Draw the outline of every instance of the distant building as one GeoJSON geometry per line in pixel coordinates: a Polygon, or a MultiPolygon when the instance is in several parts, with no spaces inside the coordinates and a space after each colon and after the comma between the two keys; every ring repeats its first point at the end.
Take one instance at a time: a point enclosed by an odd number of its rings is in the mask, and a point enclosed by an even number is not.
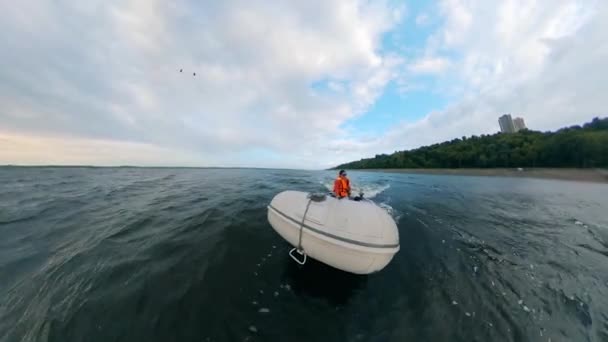
{"type": "Polygon", "coordinates": [[[512,118],[510,114],[503,114],[498,120],[500,127],[502,133],[512,133],[516,132],[514,124],[512,118]]]}
{"type": "Polygon", "coordinates": [[[526,129],[526,126],[523,118],[519,117],[518,117],[514,119],[513,118],[513,123],[515,130],[515,132],[517,132],[521,130],[526,129]]]}

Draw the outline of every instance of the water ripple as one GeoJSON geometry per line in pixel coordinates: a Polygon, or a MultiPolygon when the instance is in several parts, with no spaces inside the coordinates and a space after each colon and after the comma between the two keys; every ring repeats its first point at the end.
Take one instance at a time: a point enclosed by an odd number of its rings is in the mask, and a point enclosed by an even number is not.
{"type": "Polygon", "coordinates": [[[606,185],[514,179],[349,172],[353,185],[392,214],[399,226],[402,248],[388,267],[378,274],[363,277],[347,274],[312,260],[301,268],[287,257],[290,246],[273,231],[266,220],[266,206],[276,193],[289,189],[315,192],[331,190],[335,172],[318,171],[213,169],[0,168],[0,341],[230,341],[234,340],[347,341],[561,341],[608,341],[608,233],[606,185]]]}

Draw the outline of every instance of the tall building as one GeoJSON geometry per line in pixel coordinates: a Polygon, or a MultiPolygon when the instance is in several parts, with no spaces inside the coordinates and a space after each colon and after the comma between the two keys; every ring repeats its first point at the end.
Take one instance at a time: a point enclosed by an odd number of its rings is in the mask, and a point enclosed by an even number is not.
{"type": "Polygon", "coordinates": [[[512,118],[510,114],[503,114],[498,120],[500,127],[502,133],[512,133],[516,132],[514,124],[512,118]]]}
{"type": "Polygon", "coordinates": [[[513,123],[515,130],[515,132],[517,132],[521,130],[526,129],[526,126],[523,118],[519,117],[518,117],[514,119],[513,118],[513,123]]]}

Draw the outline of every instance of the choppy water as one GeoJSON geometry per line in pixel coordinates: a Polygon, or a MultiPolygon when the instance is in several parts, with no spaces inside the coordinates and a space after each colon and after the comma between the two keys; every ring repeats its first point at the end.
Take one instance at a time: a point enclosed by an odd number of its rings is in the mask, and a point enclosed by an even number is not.
{"type": "Polygon", "coordinates": [[[460,341],[608,341],[608,186],[598,184],[522,179],[366,173],[351,172],[351,181],[369,194],[398,220],[402,249],[384,271],[370,276],[350,275],[311,261],[301,269],[287,257],[289,247],[272,229],[266,221],[266,206],[276,193],[288,189],[323,191],[331,182],[334,173],[274,170],[199,169],[0,168],[0,341],[460,341]]]}

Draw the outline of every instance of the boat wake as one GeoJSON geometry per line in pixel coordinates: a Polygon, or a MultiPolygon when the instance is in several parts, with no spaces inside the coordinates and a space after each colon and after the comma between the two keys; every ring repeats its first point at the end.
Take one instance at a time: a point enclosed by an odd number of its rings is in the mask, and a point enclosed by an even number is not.
{"type": "MultiPolygon", "coordinates": [[[[352,196],[357,195],[361,192],[364,192],[364,197],[368,199],[372,199],[386,190],[390,188],[390,184],[378,184],[373,183],[369,184],[361,184],[352,186],[352,196]]],[[[325,180],[320,182],[329,192],[333,191],[333,180],[329,181],[325,180]]]]}
{"type": "Polygon", "coordinates": [[[353,186],[353,194],[357,194],[363,191],[365,198],[372,199],[374,198],[381,193],[390,188],[390,184],[364,184],[361,186],[353,186]]]}
{"type": "Polygon", "coordinates": [[[390,205],[386,202],[381,202],[383,203],[379,203],[379,206],[385,210],[386,210],[389,215],[396,221],[394,222],[399,222],[402,216],[402,214],[400,211],[396,210],[390,205]]]}
{"type": "MultiPolygon", "coordinates": [[[[371,200],[391,187],[389,183],[364,183],[362,184],[357,184],[352,186],[352,194],[357,196],[360,192],[364,192],[364,197],[371,200]]],[[[398,222],[402,216],[402,213],[396,210],[389,204],[391,198],[384,198],[378,205],[382,208],[387,211],[390,216],[392,216],[395,221],[398,222]]],[[[329,191],[333,191],[333,180],[324,180],[319,182],[329,191]]]]}

